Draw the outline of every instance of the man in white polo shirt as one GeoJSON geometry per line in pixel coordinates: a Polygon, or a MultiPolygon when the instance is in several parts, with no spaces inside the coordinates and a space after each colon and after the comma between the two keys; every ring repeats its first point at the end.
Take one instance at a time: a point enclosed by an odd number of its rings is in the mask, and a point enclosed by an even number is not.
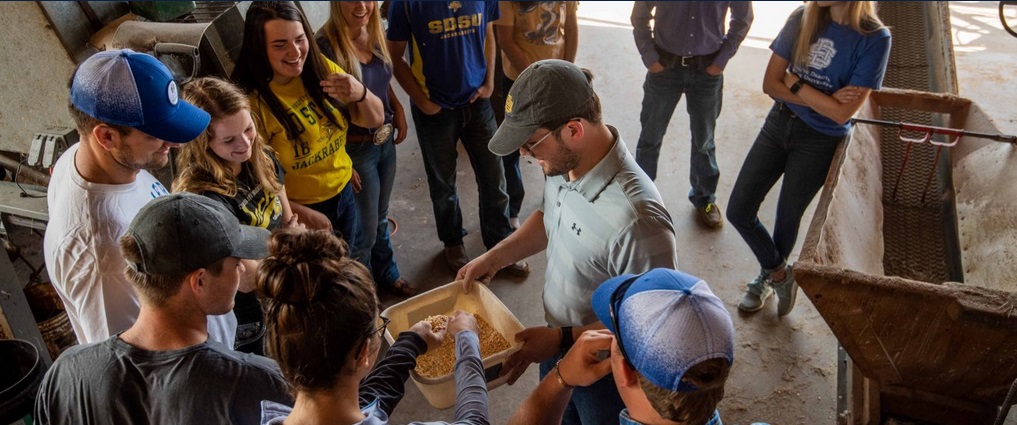
{"type": "MultiPolygon", "coordinates": [[[[600,100],[592,88],[592,73],[566,61],[546,60],[534,63],[520,75],[507,97],[505,120],[489,144],[491,151],[501,156],[517,151],[535,158],[547,176],[540,208],[525,221],[517,231],[483,255],[470,262],[459,271],[458,279],[487,281],[501,268],[545,250],[548,258],[543,297],[547,327],[530,327],[517,335],[524,347],[509,358],[503,371],[512,384],[532,362],[539,362],[542,379],[583,331],[602,327],[591,305],[592,294],[600,283],[614,276],[641,273],[657,267],[677,269],[677,259],[674,226],[657,188],[636,163],[615,129],[602,121],[600,100]]],[[[612,423],[624,407],[611,377],[606,377],[593,385],[574,391],[564,417],[564,424],[612,423]]]]}

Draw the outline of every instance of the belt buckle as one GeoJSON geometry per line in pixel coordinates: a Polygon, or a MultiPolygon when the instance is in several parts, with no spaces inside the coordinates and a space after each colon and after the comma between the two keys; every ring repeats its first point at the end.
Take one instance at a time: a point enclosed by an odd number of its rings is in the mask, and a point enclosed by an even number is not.
{"type": "Polygon", "coordinates": [[[695,59],[695,56],[682,56],[681,59],[681,66],[684,67],[689,67],[693,65],[692,63],[686,62],[695,59]]]}
{"type": "Polygon", "coordinates": [[[377,129],[373,134],[373,141],[374,145],[381,145],[385,143],[391,135],[393,131],[393,126],[391,123],[387,123],[377,129]]]}

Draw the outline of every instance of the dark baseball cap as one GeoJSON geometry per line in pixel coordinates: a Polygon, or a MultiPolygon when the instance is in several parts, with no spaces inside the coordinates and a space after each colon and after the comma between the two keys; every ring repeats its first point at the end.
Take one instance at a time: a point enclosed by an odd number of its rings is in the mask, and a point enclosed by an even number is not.
{"type": "Polygon", "coordinates": [[[177,193],[154,199],[144,206],[131,222],[126,233],[135,239],[141,254],[141,262],[127,264],[139,272],[156,275],[171,275],[184,274],[207,266],[227,257],[234,257],[246,259],[260,259],[268,254],[267,241],[270,233],[265,229],[240,224],[237,218],[221,204],[203,196],[190,193],[177,193]]]}
{"type": "Polygon", "coordinates": [[[179,98],[179,89],[168,69],[154,57],[127,49],[99,52],[85,60],[75,72],[70,89],[71,103],[84,113],[96,119],[107,123],[131,127],[162,140],[174,143],[182,143],[192,141],[205,130],[210,121],[210,114],[179,98]]]}
{"type": "Polygon", "coordinates": [[[504,120],[489,143],[489,150],[499,156],[505,156],[517,151],[542,123],[572,119],[594,94],[593,87],[582,69],[567,61],[555,59],[548,59],[533,63],[523,71],[513,85],[506,99],[504,120]]]}

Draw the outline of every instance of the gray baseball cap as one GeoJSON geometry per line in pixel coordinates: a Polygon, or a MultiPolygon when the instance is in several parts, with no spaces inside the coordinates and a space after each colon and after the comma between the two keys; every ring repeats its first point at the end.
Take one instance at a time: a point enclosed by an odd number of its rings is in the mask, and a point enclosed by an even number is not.
{"type": "Polygon", "coordinates": [[[594,94],[593,87],[581,68],[567,61],[555,59],[548,59],[533,63],[523,71],[513,85],[506,99],[504,120],[489,143],[489,150],[498,156],[505,156],[517,151],[537,128],[543,123],[573,118],[579,110],[594,94]]]}
{"type": "Polygon", "coordinates": [[[131,222],[127,231],[137,242],[142,258],[140,263],[127,262],[129,266],[142,273],[157,275],[169,275],[184,274],[207,266],[227,257],[234,257],[246,259],[260,259],[268,254],[267,242],[269,233],[266,229],[240,224],[237,218],[222,205],[204,196],[188,193],[177,193],[154,199],[144,206],[131,222]]]}

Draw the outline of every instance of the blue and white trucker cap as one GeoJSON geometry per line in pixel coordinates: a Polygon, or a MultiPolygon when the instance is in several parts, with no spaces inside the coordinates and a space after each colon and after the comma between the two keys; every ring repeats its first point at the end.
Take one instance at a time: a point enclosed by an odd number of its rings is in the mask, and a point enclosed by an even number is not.
{"type": "Polygon", "coordinates": [[[193,140],[205,130],[210,121],[210,114],[179,98],[179,89],[168,69],[154,57],[127,49],[101,51],[85,60],[76,71],[71,84],[70,95],[72,104],[87,115],[107,123],[131,127],[162,140],[174,143],[184,143],[193,140]]]}
{"type": "Polygon", "coordinates": [[[681,378],[690,367],[709,359],[722,358],[733,363],[734,328],[731,317],[721,300],[715,296],[703,280],[676,270],[658,268],[639,275],[624,275],[612,278],[600,285],[593,295],[592,304],[597,317],[615,336],[628,362],[643,376],[656,386],[676,392],[695,391],[696,387],[681,378]]]}

